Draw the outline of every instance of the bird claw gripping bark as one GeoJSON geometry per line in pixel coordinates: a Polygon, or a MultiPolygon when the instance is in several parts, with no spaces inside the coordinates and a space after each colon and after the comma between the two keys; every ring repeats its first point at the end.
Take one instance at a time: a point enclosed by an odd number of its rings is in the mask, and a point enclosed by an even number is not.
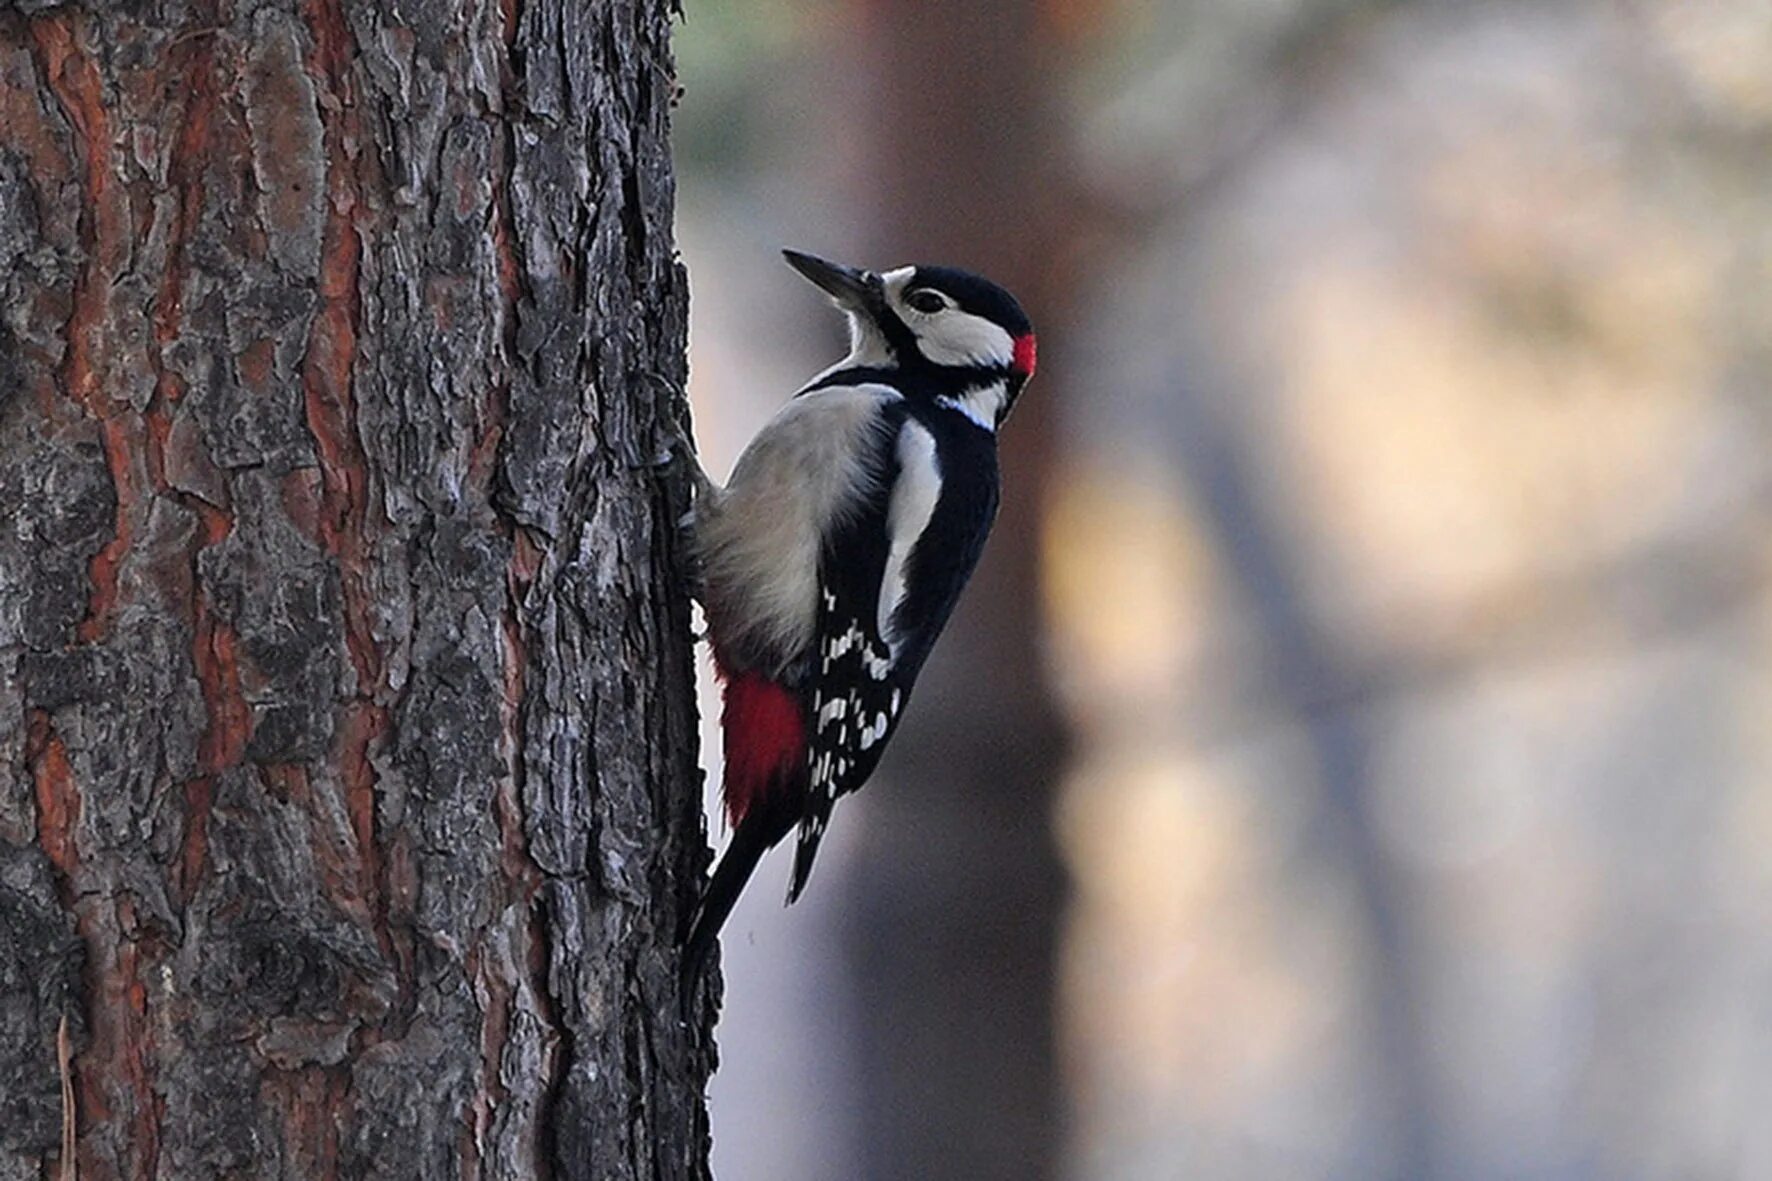
{"type": "MultiPolygon", "coordinates": [[[[718,492],[718,488],[708,476],[699,462],[694,443],[681,423],[672,423],[669,428],[670,437],[657,462],[658,467],[668,467],[681,460],[685,462],[691,486],[692,506],[676,519],[675,525],[678,536],[677,553],[685,584],[692,598],[699,602],[703,585],[703,569],[695,539],[698,507],[718,492]]],[[[697,642],[705,637],[702,633],[692,636],[697,642]]]]}
{"type": "MultiPolygon", "coordinates": [[[[694,501],[698,503],[718,490],[700,464],[695,444],[681,423],[672,423],[669,428],[670,437],[663,452],[658,458],[657,466],[670,467],[680,457],[686,462],[694,501]]],[[[680,527],[693,516],[693,509],[679,523],[680,527]]]]}

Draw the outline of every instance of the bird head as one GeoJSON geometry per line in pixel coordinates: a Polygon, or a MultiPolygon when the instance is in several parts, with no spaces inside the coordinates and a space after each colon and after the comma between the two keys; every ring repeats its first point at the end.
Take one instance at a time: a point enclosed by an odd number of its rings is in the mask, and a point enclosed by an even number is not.
{"type": "Polygon", "coordinates": [[[915,265],[879,272],[834,263],[798,251],[784,250],[787,262],[830,297],[849,318],[852,349],[849,365],[913,370],[933,376],[942,384],[966,387],[999,380],[1007,387],[998,417],[1003,417],[1036,365],[1036,339],[1029,319],[1015,298],[1000,286],[976,274],[949,267],[915,265]]]}

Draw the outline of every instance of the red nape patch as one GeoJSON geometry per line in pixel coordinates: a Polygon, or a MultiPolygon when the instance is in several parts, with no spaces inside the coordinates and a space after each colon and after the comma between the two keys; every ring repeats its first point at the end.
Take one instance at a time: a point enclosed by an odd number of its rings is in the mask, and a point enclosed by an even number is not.
{"type": "Polygon", "coordinates": [[[723,793],[727,817],[731,825],[738,826],[752,807],[773,788],[778,789],[803,768],[807,755],[805,727],[800,703],[787,688],[755,673],[743,673],[726,677],[722,723],[725,756],[723,793]]]}
{"type": "Polygon", "coordinates": [[[1014,371],[1024,377],[1032,377],[1036,367],[1037,351],[1035,334],[1027,333],[1015,338],[1012,366],[1014,371]]]}

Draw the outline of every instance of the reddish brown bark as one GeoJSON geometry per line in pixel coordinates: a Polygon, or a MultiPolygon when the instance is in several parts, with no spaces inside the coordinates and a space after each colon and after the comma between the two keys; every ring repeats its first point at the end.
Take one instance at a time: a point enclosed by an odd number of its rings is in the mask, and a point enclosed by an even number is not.
{"type": "Polygon", "coordinates": [[[0,591],[0,1176],[51,1171],[71,1120],[81,1177],[704,1176],[707,1034],[680,1023],[674,933],[702,857],[685,606],[667,554],[683,489],[654,462],[683,382],[684,285],[670,242],[668,8],[656,5],[287,3],[258,6],[40,6],[0,14],[0,591]]]}

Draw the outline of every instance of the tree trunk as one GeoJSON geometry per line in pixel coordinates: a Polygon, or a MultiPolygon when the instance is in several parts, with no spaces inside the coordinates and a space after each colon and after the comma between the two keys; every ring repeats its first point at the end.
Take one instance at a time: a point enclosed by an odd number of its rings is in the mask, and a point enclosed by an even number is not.
{"type": "Polygon", "coordinates": [[[671,239],[669,6],[645,0],[599,4],[309,0],[220,6],[162,1],[87,9],[28,3],[0,17],[0,872],[0,1178],[45,1176],[71,1130],[81,1177],[705,1177],[708,1035],[677,1020],[674,935],[703,859],[686,608],[667,553],[684,492],[655,462],[682,397],[686,295],[671,239]]]}
{"type": "MultiPolygon", "coordinates": [[[[863,1168],[866,1177],[1056,1177],[1061,1170],[1063,1106],[1057,1056],[1057,959],[1065,883],[1052,836],[1052,814],[1069,738],[1042,664],[1039,565],[1040,508],[1053,468],[1057,383],[1042,372],[1002,432],[1004,505],[980,566],[920,681],[917,700],[882,770],[889,783],[866,797],[870,827],[859,853],[850,944],[862,1031],[860,1066],[863,1168]]],[[[855,138],[867,146],[855,196],[871,215],[873,239],[865,255],[886,262],[950,263],[985,273],[1018,294],[1052,357],[1069,266],[1069,225],[1061,220],[1060,126],[1047,82],[1062,65],[1062,18],[1083,12],[1005,0],[934,6],[919,0],[889,0],[856,7],[866,85],[855,85],[855,138]]]]}

